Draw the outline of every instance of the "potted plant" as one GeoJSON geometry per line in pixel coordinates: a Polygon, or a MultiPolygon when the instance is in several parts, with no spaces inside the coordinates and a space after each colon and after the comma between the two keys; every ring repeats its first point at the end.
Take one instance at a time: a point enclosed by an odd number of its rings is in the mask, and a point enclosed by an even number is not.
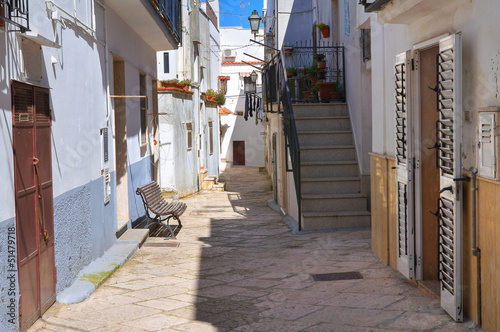
{"type": "Polygon", "coordinates": [[[310,96],[311,95],[311,91],[307,90],[304,90],[303,92],[304,98],[306,102],[309,102],[310,96]]]}
{"type": "Polygon", "coordinates": [[[315,85],[312,85],[309,91],[311,92],[311,94],[310,99],[312,96],[313,101],[317,101],[318,98],[317,97],[319,90],[319,86],[317,84],[313,84],[315,85]]]}
{"type": "Polygon", "coordinates": [[[182,85],[183,90],[188,91],[189,89],[190,83],[191,85],[191,80],[189,79],[185,79],[181,81],[180,80],[179,84],[182,85]]]}
{"type": "Polygon", "coordinates": [[[287,76],[290,77],[295,76],[296,74],[296,68],[294,67],[287,67],[286,70],[287,76]]]}
{"type": "Polygon", "coordinates": [[[221,106],[225,104],[226,98],[223,92],[219,90],[216,93],[215,99],[220,106],[221,104],[221,106]]]}
{"type": "Polygon", "coordinates": [[[170,79],[168,80],[164,80],[160,81],[162,87],[176,87],[176,83],[177,84],[180,82],[176,79],[170,79]]]}
{"type": "Polygon", "coordinates": [[[322,22],[317,25],[317,26],[320,30],[323,36],[323,38],[327,38],[330,37],[330,30],[329,25],[326,24],[322,22]]]}
{"type": "Polygon", "coordinates": [[[284,55],[287,56],[291,56],[293,52],[293,46],[290,44],[288,44],[283,46],[284,55]]]}
{"type": "Polygon", "coordinates": [[[318,77],[317,78],[318,70],[319,70],[317,66],[310,66],[308,69],[308,75],[310,78],[312,84],[315,85],[317,83],[318,77]]]}
{"type": "Polygon", "coordinates": [[[319,90],[319,91],[321,102],[326,102],[332,99],[333,99],[334,95],[333,94],[336,90],[337,86],[337,82],[318,82],[319,90]]]}
{"type": "Polygon", "coordinates": [[[207,89],[206,91],[207,101],[214,102],[216,102],[216,98],[217,94],[213,89],[207,89]]]}
{"type": "Polygon", "coordinates": [[[316,60],[318,64],[318,68],[322,69],[326,68],[326,59],[325,61],[326,55],[324,54],[319,53],[317,54],[316,55],[316,60]]]}

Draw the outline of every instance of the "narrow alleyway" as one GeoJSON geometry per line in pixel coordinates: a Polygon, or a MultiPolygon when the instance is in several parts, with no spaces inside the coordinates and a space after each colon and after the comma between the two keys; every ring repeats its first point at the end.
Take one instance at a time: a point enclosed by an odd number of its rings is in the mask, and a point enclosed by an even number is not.
{"type": "Polygon", "coordinates": [[[78,304],[64,305],[56,303],[29,331],[288,331],[408,331],[412,330],[467,331],[473,323],[455,324],[440,307],[439,301],[425,294],[415,286],[406,282],[395,272],[381,264],[370,251],[370,230],[342,231],[293,235],[281,221],[281,217],[267,206],[266,201],[273,196],[268,175],[257,168],[235,167],[226,170],[222,176],[227,185],[227,191],[200,193],[184,200],[189,206],[182,219],[184,226],[178,234],[178,239],[150,238],[149,243],[162,243],[170,246],[156,247],[144,246],[121,268],[86,300],[78,304]],[[362,279],[327,281],[315,281],[311,275],[337,272],[360,272],[362,279]]]}

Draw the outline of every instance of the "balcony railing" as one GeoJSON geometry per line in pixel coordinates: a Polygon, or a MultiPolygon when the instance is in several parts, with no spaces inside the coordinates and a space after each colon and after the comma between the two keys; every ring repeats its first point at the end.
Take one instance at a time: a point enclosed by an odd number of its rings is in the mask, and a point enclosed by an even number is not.
{"type": "Polygon", "coordinates": [[[155,8],[161,19],[169,29],[172,35],[178,43],[181,43],[182,37],[182,19],[181,0],[149,0],[153,7],[155,8]]]}
{"type": "Polygon", "coordinates": [[[365,12],[376,12],[383,8],[386,5],[393,0],[359,0],[359,4],[364,6],[365,10],[365,12]]]}
{"type": "Polygon", "coordinates": [[[300,147],[295,122],[291,97],[287,81],[285,66],[283,59],[283,51],[276,58],[276,64],[268,66],[263,70],[263,99],[265,99],[266,108],[266,112],[277,112],[282,114],[283,118],[283,130],[285,138],[286,172],[293,172],[293,176],[295,188],[298,210],[298,229],[302,231],[301,199],[300,164],[300,147]]]}
{"type": "Polygon", "coordinates": [[[29,17],[28,0],[2,0],[0,3],[0,19],[11,25],[12,25],[16,28],[7,30],[11,31],[19,31],[24,32],[29,30],[29,17]]]}
{"type": "Polygon", "coordinates": [[[297,69],[296,74],[298,75],[290,78],[290,88],[291,98],[293,102],[304,101],[303,91],[308,89],[315,84],[313,78],[306,74],[306,70],[313,66],[316,68],[318,64],[318,55],[323,56],[326,63],[326,68],[322,69],[317,69],[318,71],[316,78],[321,82],[336,82],[336,92],[338,92],[344,102],[346,97],[345,84],[344,53],[344,46],[340,46],[329,43],[320,43],[315,46],[312,41],[295,44],[290,54],[286,55],[284,61],[287,67],[293,67],[297,69]]]}

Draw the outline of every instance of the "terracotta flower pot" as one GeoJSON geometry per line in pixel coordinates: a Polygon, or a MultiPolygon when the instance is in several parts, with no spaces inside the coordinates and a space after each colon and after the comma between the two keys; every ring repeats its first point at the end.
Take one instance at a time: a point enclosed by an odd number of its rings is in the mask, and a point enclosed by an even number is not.
{"type": "Polygon", "coordinates": [[[318,81],[318,77],[311,77],[310,80],[311,78],[311,83],[312,85],[316,85],[318,81]]]}
{"type": "Polygon", "coordinates": [[[326,68],[326,61],[321,61],[319,63],[318,61],[318,66],[321,70],[322,69],[326,68]]]}
{"type": "Polygon", "coordinates": [[[330,28],[328,27],[323,27],[325,28],[321,28],[320,30],[323,36],[323,38],[327,38],[330,37],[330,28]]]}
{"type": "Polygon", "coordinates": [[[309,102],[309,97],[310,99],[311,92],[307,90],[306,90],[304,91],[303,92],[305,101],[308,102],[309,102]]]}
{"type": "Polygon", "coordinates": [[[333,99],[333,93],[335,92],[337,84],[336,82],[320,82],[318,83],[319,89],[319,91],[321,102],[326,102],[332,99],[333,99]]]}
{"type": "Polygon", "coordinates": [[[161,82],[162,87],[176,87],[177,83],[173,82],[161,82]]]}
{"type": "Polygon", "coordinates": [[[292,55],[293,51],[293,47],[284,47],[284,50],[283,48],[285,56],[289,56],[292,55]]]}

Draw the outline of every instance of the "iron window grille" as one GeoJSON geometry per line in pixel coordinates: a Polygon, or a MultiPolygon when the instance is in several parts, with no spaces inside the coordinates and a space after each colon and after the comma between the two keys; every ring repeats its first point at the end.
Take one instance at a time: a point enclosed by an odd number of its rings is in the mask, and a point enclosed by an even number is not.
{"type": "Polygon", "coordinates": [[[362,50],[363,60],[364,61],[370,60],[371,58],[371,30],[369,29],[361,29],[361,40],[360,45],[362,50]]]}
{"type": "Polygon", "coordinates": [[[7,23],[14,26],[16,28],[8,31],[18,31],[23,32],[29,31],[29,15],[28,0],[0,0],[0,21],[3,21],[0,26],[5,26],[5,23],[7,23]]]}

